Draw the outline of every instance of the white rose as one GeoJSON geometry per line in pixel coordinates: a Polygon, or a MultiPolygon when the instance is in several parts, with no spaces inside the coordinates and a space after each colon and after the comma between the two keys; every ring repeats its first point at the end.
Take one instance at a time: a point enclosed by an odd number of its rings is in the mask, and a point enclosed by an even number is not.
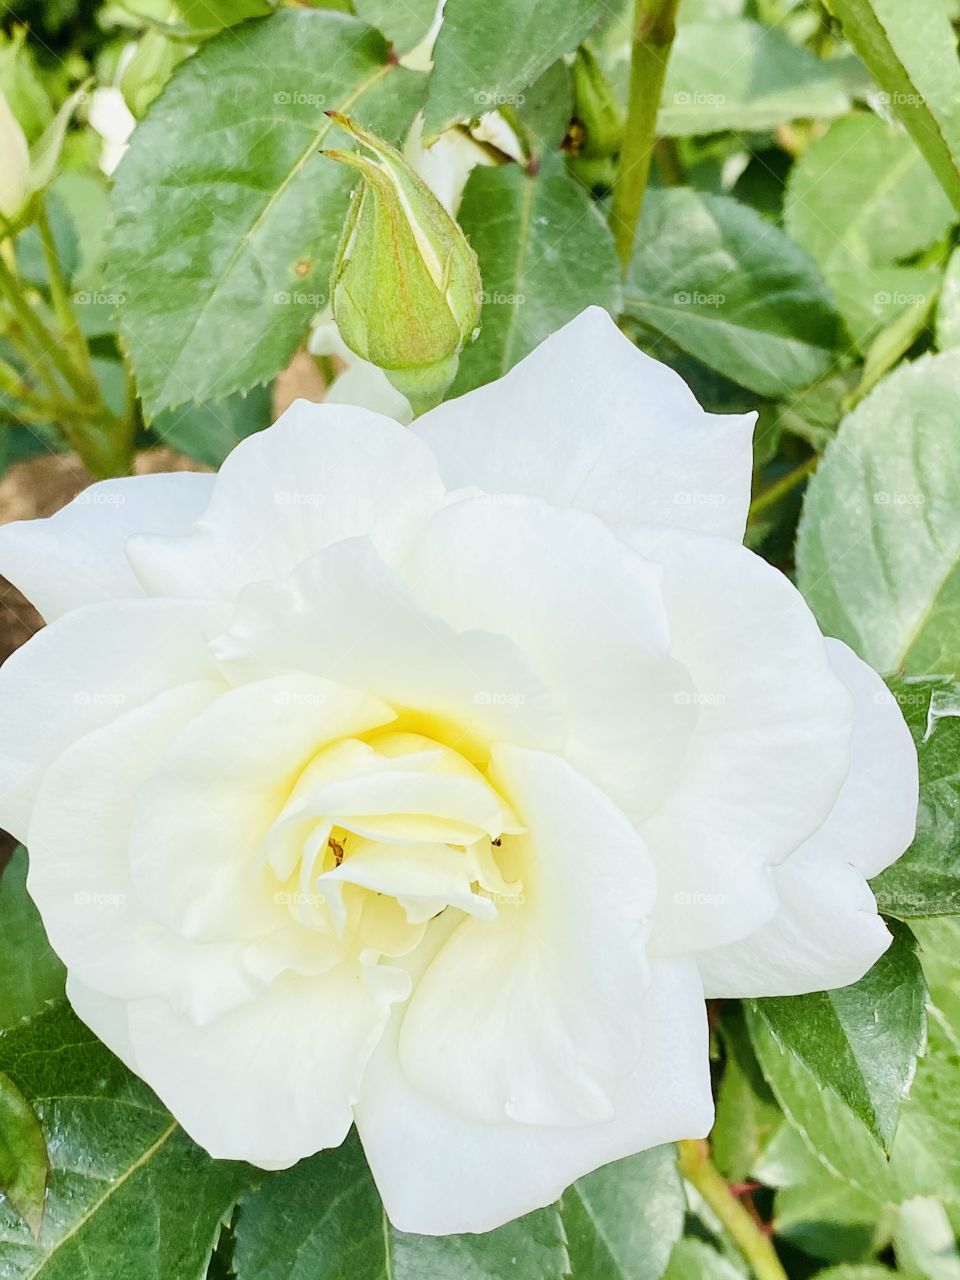
{"type": "Polygon", "coordinates": [[[355,1120],[391,1220],[423,1234],[486,1230],[556,1198],[577,1176],[633,1151],[708,1131],[712,1113],[704,997],[799,993],[846,984],[864,974],[890,941],[866,882],[910,843],[917,800],[916,756],[898,708],[875,674],[841,643],[825,639],[792,583],[741,545],[750,487],[752,418],[704,414],[678,375],[635,350],[602,311],[588,310],[500,381],[440,407],[408,429],[361,409],[298,403],[272,428],[241,443],[216,477],[181,473],[101,482],[53,518],[0,530],[0,565],[51,621],[0,670],[0,820],[31,846],[30,889],[69,973],[68,994],[79,1014],[154,1090],[210,1153],[279,1168],[342,1139],[355,1120]]]}

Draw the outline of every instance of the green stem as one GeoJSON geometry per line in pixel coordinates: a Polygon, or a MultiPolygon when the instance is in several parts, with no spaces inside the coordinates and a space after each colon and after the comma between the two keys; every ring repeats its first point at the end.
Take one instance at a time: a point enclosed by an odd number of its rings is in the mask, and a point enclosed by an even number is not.
{"type": "Polygon", "coordinates": [[[19,280],[0,254],[0,294],[5,298],[23,333],[33,344],[36,358],[50,360],[65,383],[84,401],[91,396],[92,389],[74,366],[62,348],[59,339],[49,332],[25,297],[19,280]]]}
{"type": "Polygon", "coordinates": [[[753,519],[759,514],[773,505],[790,492],[814,470],[819,460],[819,455],[814,455],[803,462],[763,491],[752,501],[749,511],[749,518],[753,519]]]}
{"type": "Polygon", "coordinates": [[[679,1143],[679,1166],[683,1175],[696,1189],[714,1213],[751,1268],[758,1280],[789,1280],[772,1242],[760,1225],[731,1190],[710,1159],[708,1143],[698,1140],[686,1140],[679,1143]]]}
{"type": "Polygon", "coordinates": [[[636,229],[648,180],[656,136],[656,123],[667,64],[675,33],[675,21],[679,0],[635,0],[634,29],[626,123],[613,194],[610,223],[624,275],[630,262],[636,229]]]}
{"type": "Polygon", "coordinates": [[[62,267],[44,202],[40,201],[37,208],[36,224],[47,269],[52,304],[65,342],[76,365],[89,382],[92,390],[98,388],[86,340],[79,326],[71,301],[69,286],[62,267]]]}

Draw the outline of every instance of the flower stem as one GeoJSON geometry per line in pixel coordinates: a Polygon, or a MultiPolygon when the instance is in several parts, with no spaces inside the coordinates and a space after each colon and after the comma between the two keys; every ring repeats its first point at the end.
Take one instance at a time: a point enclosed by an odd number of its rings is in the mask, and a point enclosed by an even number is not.
{"type": "Polygon", "coordinates": [[[753,518],[773,505],[790,492],[814,470],[819,460],[819,455],[812,455],[764,490],[752,501],[749,511],[749,518],[753,518]]]}
{"type": "Polygon", "coordinates": [[[696,1189],[715,1214],[751,1268],[758,1280],[789,1280],[771,1241],[756,1220],[735,1195],[710,1159],[708,1143],[703,1140],[684,1140],[679,1143],[679,1166],[683,1175],[696,1189]]]}
{"type": "Polygon", "coordinates": [[[675,21],[679,0],[635,0],[634,25],[627,113],[610,214],[610,225],[624,274],[629,266],[636,229],[647,184],[656,137],[656,123],[667,63],[675,33],[675,21]]]}
{"type": "Polygon", "coordinates": [[[24,295],[18,278],[0,254],[0,293],[6,300],[23,333],[32,341],[37,359],[49,358],[58,373],[69,388],[82,399],[88,399],[91,394],[91,388],[69,359],[60,345],[59,339],[50,333],[24,295]]]}
{"type": "Polygon", "coordinates": [[[86,340],[81,331],[71,302],[69,286],[65,277],[47,213],[45,204],[41,201],[37,206],[36,225],[47,269],[51,301],[66,345],[76,365],[96,394],[97,383],[86,340]]]}

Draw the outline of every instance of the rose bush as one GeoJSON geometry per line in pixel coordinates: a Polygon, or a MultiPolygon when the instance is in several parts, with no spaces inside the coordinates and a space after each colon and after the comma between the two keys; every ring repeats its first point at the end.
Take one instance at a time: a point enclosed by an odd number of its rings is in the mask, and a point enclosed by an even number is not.
{"type": "Polygon", "coordinates": [[[910,843],[917,804],[916,754],[897,705],[876,674],[840,642],[824,638],[792,583],[741,545],[749,497],[752,418],[705,414],[677,374],[641,353],[596,309],[585,312],[497,382],[441,406],[407,428],[363,409],[298,403],[272,428],[241,443],[216,476],[185,473],[102,481],[53,518],[0,529],[0,569],[25,591],[49,623],[0,670],[0,821],[30,845],[30,889],[68,974],[68,994],[79,1015],[146,1081],[208,1152],[276,1169],[342,1140],[355,1120],[391,1220],[423,1234],[486,1230],[550,1201],[587,1170],[658,1143],[706,1134],[712,1115],[704,997],[802,993],[847,984],[864,974],[890,941],[866,882],[910,843]]]}

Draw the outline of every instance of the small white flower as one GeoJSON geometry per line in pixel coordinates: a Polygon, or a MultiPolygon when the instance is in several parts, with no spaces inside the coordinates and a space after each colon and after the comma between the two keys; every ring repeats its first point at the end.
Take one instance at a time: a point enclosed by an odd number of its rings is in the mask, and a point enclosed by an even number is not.
{"type": "Polygon", "coordinates": [[[899,710],[874,673],[838,641],[826,640],[791,582],[741,545],[750,488],[752,418],[704,414],[679,376],[634,349],[603,312],[591,309],[552,337],[504,378],[403,426],[365,410],[298,403],[271,429],[241,442],[217,476],[181,473],[108,481],[89,491],[125,501],[77,501],[50,519],[0,529],[0,565],[50,620],[0,671],[0,821],[30,845],[30,890],[69,973],[68,993],[79,1014],[153,1089],[211,1154],[278,1168],[342,1139],[355,1119],[390,1219],[405,1231],[484,1231],[550,1201],[586,1171],[646,1147],[707,1132],[712,1116],[705,996],[790,994],[843,985],[863,975],[890,942],[867,884],[912,839],[917,799],[916,755],[899,710]]]}

